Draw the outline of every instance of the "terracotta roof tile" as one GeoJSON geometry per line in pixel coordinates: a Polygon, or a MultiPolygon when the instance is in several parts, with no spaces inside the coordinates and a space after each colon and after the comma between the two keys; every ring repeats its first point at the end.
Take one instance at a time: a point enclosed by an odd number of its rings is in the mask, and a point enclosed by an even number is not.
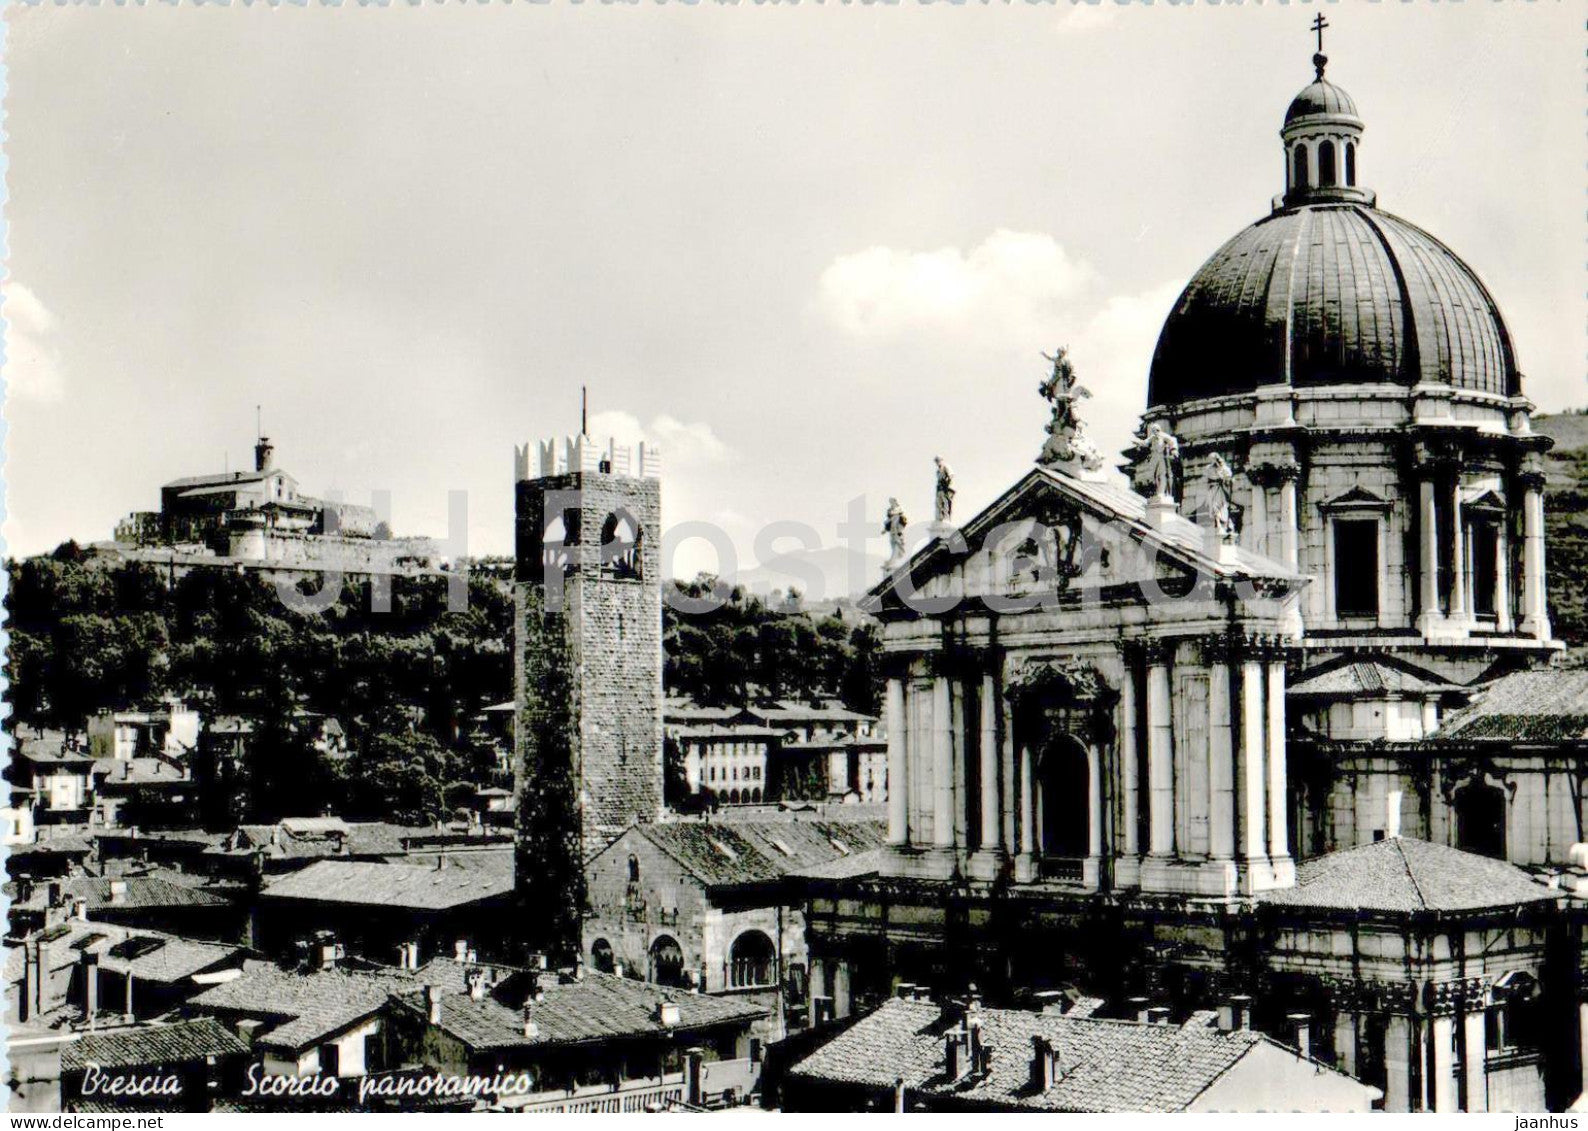
{"type": "Polygon", "coordinates": [[[246,1054],[247,1048],[238,1038],[213,1019],[201,1018],[166,1024],[156,1024],[124,1030],[85,1034],[62,1050],[61,1067],[63,1071],[82,1070],[91,1064],[103,1068],[151,1068],[177,1065],[211,1056],[238,1056],[246,1054]]]}
{"type": "Polygon", "coordinates": [[[1263,903],[1277,906],[1401,913],[1468,911],[1519,905],[1555,899],[1557,894],[1537,883],[1526,872],[1506,862],[1417,839],[1389,836],[1383,840],[1331,853],[1299,864],[1295,887],[1267,892],[1260,897],[1263,903]]]}

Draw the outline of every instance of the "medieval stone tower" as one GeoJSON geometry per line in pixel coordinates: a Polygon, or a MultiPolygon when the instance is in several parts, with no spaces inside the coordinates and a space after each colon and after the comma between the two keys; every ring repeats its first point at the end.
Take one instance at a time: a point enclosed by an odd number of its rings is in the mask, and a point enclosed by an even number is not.
{"type": "Polygon", "coordinates": [[[610,443],[600,448],[586,434],[516,450],[515,699],[515,869],[529,949],[568,962],[580,952],[580,921],[585,901],[583,863],[633,820],[655,820],[662,810],[662,645],[659,452],[641,443],[636,450],[610,443]]]}

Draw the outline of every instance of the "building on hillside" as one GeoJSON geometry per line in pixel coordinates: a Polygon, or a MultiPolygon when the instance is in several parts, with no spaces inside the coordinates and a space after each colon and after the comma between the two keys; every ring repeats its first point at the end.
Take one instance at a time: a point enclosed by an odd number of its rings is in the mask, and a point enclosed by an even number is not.
{"type": "Polygon", "coordinates": [[[545,970],[492,971],[468,966],[462,979],[434,979],[394,999],[387,1038],[393,1060],[453,1076],[513,1076],[528,1079],[511,1094],[481,1095],[480,1102],[494,1109],[528,1113],[653,1111],[681,1103],[696,1105],[746,1099],[758,1084],[761,1056],[750,1029],[765,1013],[755,1002],[680,993],[595,970],[560,976],[545,970]]]}
{"type": "Polygon", "coordinates": [[[158,709],[142,711],[117,711],[103,710],[88,718],[86,725],[88,750],[97,761],[129,761],[135,758],[165,754],[174,759],[186,759],[197,749],[201,723],[200,712],[177,701],[167,700],[158,709]]]}
{"type": "Polygon", "coordinates": [[[1285,184],[1270,213],[1231,239],[1195,275],[1168,315],[1153,361],[1140,443],[1128,456],[1133,489],[1111,479],[1074,412],[1078,378],[1062,353],[1051,359],[1049,437],[1034,467],[981,513],[892,567],[865,604],[882,622],[889,744],[889,844],[860,872],[811,878],[807,908],[814,993],[833,997],[837,1014],[875,1007],[899,980],[960,994],[971,980],[1000,1002],[1020,989],[1068,981],[1110,1001],[1143,995],[1180,1016],[1251,994],[1257,1026],[1279,1037],[1304,1013],[1322,1056],[1383,1087],[1390,1110],[1562,1109],[1583,1091],[1580,911],[1513,865],[1561,869],[1588,816],[1569,720],[1538,723],[1539,742],[1515,741],[1556,702],[1574,700],[1577,675],[1544,669],[1556,655],[1545,599],[1542,456],[1549,442],[1532,431],[1509,330],[1475,273],[1435,238],[1380,209],[1359,178],[1364,123],[1321,56],[1282,120],[1285,184]],[[1401,887],[1408,871],[1465,875],[1468,895],[1372,910],[1379,887],[1401,887]],[[1545,1002],[1536,1062],[1518,1069],[1502,1031],[1516,995],[1545,1002]],[[1307,898],[1324,869],[1345,879],[1327,904],[1307,898]]]}
{"type": "Polygon", "coordinates": [[[755,804],[777,799],[771,788],[770,775],[782,737],[779,731],[755,724],[738,723],[725,725],[708,723],[669,728],[667,742],[676,748],[683,770],[683,778],[689,794],[709,806],[755,804]]]}
{"type": "Polygon", "coordinates": [[[170,933],[186,937],[222,940],[242,938],[246,917],[238,888],[210,883],[206,878],[158,868],[114,875],[70,874],[56,878],[31,878],[14,881],[12,900],[8,909],[10,934],[17,936],[73,918],[86,918],[96,922],[170,933]]]}
{"type": "Polygon", "coordinates": [[[660,985],[747,998],[765,1007],[767,1023],[757,1031],[779,1040],[790,1026],[802,1027],[808,1010],[807,954],[803,914],[791,904],[785,881],[791,872],[858,857],[882,845],[885,829],[882,820],[798,818],[788,814],[768,814],[729,821],[677,820],[633,826],[587,864],[590,913],[584,925],[585,959],[596,970],[624,973],[660,985]]]}
{"type": "Polygon", "coordinates": [[[334,569],[359,573],[387,573],[405,570],[434,570],[441,565],[441,553],[433,538],[394,536],[372,507],[311,497],[302,493],[295,477],[274,465],[274,446],[262,436],[255,445],[253,469],[179,478],[162,486],[159,512],[135,512],[117,524],[110,549],[127,558],[187,569],[199,564],[263,565],[308,571],[334,569]]]}
{"type": "Polygon", "coordinates": [[[895,997],[795,1065],[781,1083],[781,1108],[795,1112],[855,1111],[1140,1113],[1153,1112],[1367,1112],[1379,1097],[1378,1091],[1304,1053],[1213,1012],[1196,1013],[1183,1022],[1103,1019],[1088,1015],[983,1008],[976,1002],[943,1005],[895,997]]]}
{"type": "Polygon", "coordinates": [[[552,955],[559,964],[579,954],[585,862],[636,820],[655,821],[663,811],[662,630],[659,453],[652,447],[599,446],[582,434],[516,450],[515,762],[517,813],[517,870],[528,949],[552,955]]]}
{"type": "Polygon", "coordinates": [[[55,825],[88,826],[94,818],[96,797],[95,758],[76,737],[56,731],[17,727],[6,773],[14,808],[29,811],[29,822],[34,828],[55,825]]]}
{"type": "Polygon", "coordinates": [[[513,939],[513,882],[511,853],[502,852],[436,856],[435,863],[421,864],[327,859],[265,881],[253,914],[253,940],[264,952],[285,957],[295,954],[305,940],[329,932],[347,954],[385,964],[410,965],[453,952],[461,939],[467,949],[498,960],[506,958],[513,939]]]}

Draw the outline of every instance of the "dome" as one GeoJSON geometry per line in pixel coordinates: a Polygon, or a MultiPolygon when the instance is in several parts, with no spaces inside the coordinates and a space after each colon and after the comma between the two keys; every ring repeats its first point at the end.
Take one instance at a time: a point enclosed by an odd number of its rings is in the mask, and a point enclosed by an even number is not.
{"type": "Polygon", "coordinates": [[[1307,387],[1363,383],[1411,385],[1434,381],[1467,390],[1515,396],[1521,387],[1509,335],[1493,299],[1473,271],[1442,243],[1413,225],[1364,203],[1321,200],[1280,210],[1244,229],[1211,257],[1180,295],[1162,330],[1150,370],[1149,406],[1173,405],[1200,398],[1245,393],[1276,382],[1307,387]]]}
{"type": "Polygon", "coordinates": [[[1337,117],[1360,118],[1353,100],[1343,89],[1320,77],[1300,91],[1287,108],[1284,121],[1288,125],[1302,118],[1324,115],[1337,117]]]}

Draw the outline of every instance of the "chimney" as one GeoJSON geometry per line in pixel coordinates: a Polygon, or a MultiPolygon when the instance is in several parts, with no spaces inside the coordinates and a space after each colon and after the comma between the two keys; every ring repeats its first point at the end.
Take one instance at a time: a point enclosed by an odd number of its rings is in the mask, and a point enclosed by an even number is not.
{"type": "Polygon", "coordinates": [[[901,1075],[895,1078],[894,1089],[894,1104],[893,1109],[895,1113],[904,1113],[906,1109],[906,1094],[905,1081],[901,1075]]]}
{"type": "Polygon", "coordinates": [[[1146,1022],[1150,1020],[1150,1002],[1148,998],[1143,996],[1129,998],[1128,1003],[1137,1021],[1146,1022]]]}
{"type": "Polygon", "coordinates": [[[251,1018],[245,1018],[237,1021],[235,1026],[238,1037],[244,1045],[252,1047],[259,1031],[265,1024],[262,1020],[251,1018]]]}
{"type": "Polygon", "coordinates": [[[1292,1037],[1292,1042],[1303,1057],[1311,1057],[1311,1019],[1309,1014],[1302,1012],[1288,1014],[1287,1018],[1292,1037]]]}
{"type": "Polygon", "coordinates": [[[914,984],[906,982],[899,982],[895,988],[895,994],[899,999],[908,1001],[913,999],[915,987],[914,984]]]}
{"type": "Polygon", "coordinates": [[[469,945],[467,939],[460,939],[455,942],[454,957],[454,961],[460,964],[466,963],[468,960],[469,945]]]}
{"type": "Polygon", "coordinates": [[[1154,1006],[1149,1008],[1146,1012],[1146,1019],[1149,1024],[1164,1024],[1168,1023],[1171,1011],[1168,1007],[1158,1006],[1154,1006]]]}
{"type": "Polygon", "coordinates": [[[1386,794],[1386,821],[1384,834],[1386,838],[1398,838],[1401,834],[1401,806],[1402,790],[1392,790],[1386,794]]]}
{"type": "Polygon", "coordinates": [[[73,901],[72,908],[72,915],[75,920],[85,921],[88,919],[88,904],[86,899],[78,898],[73,901]]]}
{"type": "Polygon", "coordinates": [[[1036,1092],[1043,1094],[1050,1090],[1055,1082],[1055,1050],[1051,1041],[1045,1036],[1037,1035],[1032,1038],[1033,1051],[1031,1065],[1031,1085],[1036,1092]]]}
{"type": "Polygon", "coordinates": [[[470,998],[476,1001],[483,1000],[486,995],[487,987],[486,973],[484,969],[472,966],[465,970],[465,984],[470,998]]]}
{"type": "Polygon", "coordinates": [[[441,1018],[441,996],[439,988],[434,985],[425,985],[424,992],[427,1019],[430,1025],[439,1025],[441,1018]]]}
{"type": "Polygon", "coordinates": [[[527,1039],[536,1039],[539,1035],[539,1028],[537,1023],[533,1018],[533,1002],[526,1002],[522,1011],[522,1034],[527,1039]]]}
{"type": "Polygon", "coordinates": [[[966,1044],[967,1035],[963,1029],[950,1029],[945,1035],[945,1072],[948,1082],[959,1082],[968,1072],[968,1060],[966,1044]]]}
{"type": "Polygon", "coordinates": [[[614,974],[620,978],[624,978],[626,973],[624,964],[621,960],[614,960],[614,974]]]}
{"type": "Polygon", "coordinates": [[[125,879],[112,879],[109,886],[110,902],[116,905],[125,904],[128,892],[128,886],[125,879]]]}
{"type": "Polygon", "coordinates": [[[91,1027],[94,1023],[97,1015],[99,984],[99,956],[96,952],[85,950],[82,954],[81,964],[84,982],[84,1005],[85,1019],[91,1027]]]}
{"type": "Polygon", "coordinates": [[[1250,1028],[1252,1012],[1252,999],[1249,995],[1237,994],[1229,998],[1228,1007],[1230,1014],[1230,1031],[1241,1031],[1250,1028]]]}
{"type": "Polygon", "coordinates": [[[680,1022],[680,1012],[677,1003],[664,999],[659,1002],[654,1016],[656,1021],[664,1027],[669,1028],[676,1027],[680,1022]]]}
{"type": "Polygon", "coordinates": [[[1066,1012],[1067,997],[1063,991],[1057,990],[1045,990],[1033,993],[1030,1000],[1036,1012],[1049,1015],[1061,1015],[1066,1012]]]}

